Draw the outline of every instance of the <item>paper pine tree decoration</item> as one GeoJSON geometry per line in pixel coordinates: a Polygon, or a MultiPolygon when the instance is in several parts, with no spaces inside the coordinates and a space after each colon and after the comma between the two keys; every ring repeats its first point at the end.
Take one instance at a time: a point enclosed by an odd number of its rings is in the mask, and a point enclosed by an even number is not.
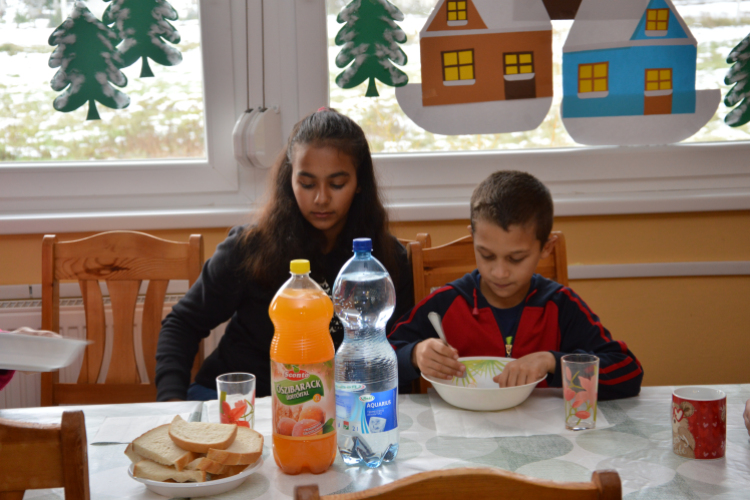
{"type": "Polygon", "coordinates": [[[406,35],[396,22],[404,19],[402,12],[387,0],[353,0],[338,14],[337,21],[345,24],[338,33],[335,40],[336,45],[343,46],[336,59],[337,67],[343,68],[350,64],[336,79],[337,86],[347,89],[355,87],[369,79],[366,96],[371,97],[378,97],[375,78],[390,86],[399,87],[407,84],[408,76],[393,64],[405,65],[408,57],[398,45],[406,42],[406,35]]]}
{"type": "Polygon", "coordinates": [[[115,47],[120,42],[120,38],[90,12],[82,1],[76,1],[72,14],[51,34],[48,43],[53,46],[57,46],[50,57],[49,64],[51,68],[60,68],[51,81],[51,87],[57,91],[65,91],[53,101],[53,108],[64,113],[76,110],[87,102],[89,103],[87,120],[100,119],[96,106],[96,101],[110,108],[119,109],[127,107],[130,102],[129,97],[112,86],[110,82],[120,87],[127,86],[127,77],[119,70],[122,66],[121,56],[115,47]]]}
{"type": "Polygon", "coordinates": [[[111,26],[124,41],[119,48],[125,68],[142,58],[142,64],[140,77],[154,77],[148,62],[149,57],[155,62],[164,66],[173,66],[179,64],[182,60],[182,55],[178,49],[167,44],[165,40],[174,44],[180,43],[180,35],[176,29],[168,20],[174,21],[178,19],[178,15],[175,9],[165,0],[104,0],[112,2],[104,12],[102,19],[105,24],[111,26]]]}
{"type": "Polygon", "coordinates": [[[750,121],[750,70],[750,33],[730,52],[727,58],[727,63],[732,65],[724,80],[725,84],[734,86],[728,92],[724,100],[724,104],[729,107],[737,106],[725,116],[725,121],[729,126],[736,127],[742,126],[750,121]]]}

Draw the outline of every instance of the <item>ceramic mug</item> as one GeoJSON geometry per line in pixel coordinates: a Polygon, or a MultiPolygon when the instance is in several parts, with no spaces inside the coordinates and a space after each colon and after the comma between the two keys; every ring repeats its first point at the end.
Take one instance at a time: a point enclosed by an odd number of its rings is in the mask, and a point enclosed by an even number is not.
{"type": "Polygon", "coordinates": [[[701,387],[684,387],[674,390],[672,398],[672,428],[673,450],[675,454],[687,458],[705,460],[719,459],[725,456],[726,446],[726,419],[727,405],[725,392],[717,389],[701,387]]]}

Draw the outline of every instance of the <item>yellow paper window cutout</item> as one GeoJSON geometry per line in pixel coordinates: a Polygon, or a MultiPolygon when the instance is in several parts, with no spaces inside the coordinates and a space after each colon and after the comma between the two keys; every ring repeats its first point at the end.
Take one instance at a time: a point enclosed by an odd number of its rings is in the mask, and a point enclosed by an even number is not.
{"type": "Polygon", "coordinates": [[[579,75],[578,84],[579,93],[600,92],[608,92],[608,63],[593,63],[591,64],[581,64],[578,71],[579,75]]]}
{"type": "Polygon", "coordinates": [[[446,68],[445,71],[445,80],[448,81],[454,81],[459,80],[459,78],[458,67],[452,67],[450,68],[446,68]]]}
{"type": "Polygon", "coordinates": [[[507,75],[526,74],[530,74],[534,73],[533,62],[533,53],[527,53],[508,53],[504,54],[505,67],[503,72],[507,75]]]}
{"type": "Polygon", "coordinates": [[[448,19],[449,21],[453,21],[457,20],[457,13],[455,12],[448,12],[448,19]]]}
{"type": "Polygon", "coordinates": [[[517,65],[514,65],[506,67],[506,74],[518,74],[518,67],[517,65]]]}
{"type": "Polygon", "coordinates": [[[647,70],[647,80],[650,81],[658,81],[658,77],[659,73],[658,70],[647,70]]]}
{"type": "Polygon", "coordinates": [[[592,65],[580,65],[579,68],[579,78],[591,78],[592,76],[592,65]]]}
{"type": "Polygon", "coordinates": [[[659,79],[662,80],[666,80],[670,79],[671,81],[671,70],[669,69],[664,69],[666,70],[661,70],[659,71],[660,77],[659,79]]]}
{"type": "Polygon", "coordinates": [[[519,62],[522,64],[528,64],[532,62],[532,55],[530,54],[520,54],[519,58],[519,62]]]}
{"type": "Polygon", "coordinates": [[[532,67],[531,65],[522,65],[520,68],[520,72],[523,74],[533,73],[532,67]]]}
{"type": "Polygon", "coordinates": [[[655,68],[653,69],[646,69],[645,74],[646,78],[645,91],[664,90],[672,90],[672,68],[655,68]]]}
{"type": "Polygon", "coordinates": [[[505,57],[505,63],[508,65],[514,64],[513,65],[517,64],[518,60],[518,56],[514,54],[506,54],[505,57]]]}
{"type": "Polygon", "coordinates": [[[591,92],[593,91],[592,82],[591,80],[584,80],[580,82],[580,87],[579,91],[582,93],[586,93],[591,92]]]}
{"type": "Polygon", "coordinates": [[[650,22],[647,22],[646,29],[648,31],[652,31],[656,29],[656,22],[652,21],[648,21],[650,22]]]}
{"type": "Polygon", "coordinates": [[[461,65],[474,63],[473,62],[473,58],[472,51],[461,51],[458,55],[458,60],[461,65]]]}
{"type": "Polygon", "coordinates": [[[607,84],[606,80],[602,79],[594,79],[594,91],[596,92],[600,92],[607,91],[607,84]]]}
{"type": "Polygon", "coordinates": [[[461,66],[459,67],[460,73],[460,79],[463,80],[469,80],[474,79],[473,68],[473,66],[469,65],[465,65],[467,66],[461,66]]]}
{"type": "Polygon", "coordinates": [[[663,81],[659,83],[660,89],[661,90],[671,90],[672,87],[671,82],[672,81],[663,81]]]}
{"type": "Polygon", "coordinates": [[[461,20],[465,20],[467,19],[465,11],[459,11],[458,14],[458,19],[461,20]]]}
{"type": "Polygon", "coordinates": [[[657,13],[655,9],[649,9],[647,12],[647,19],[650,20],[656,20],[657,18],[657,13]]]}
{"type": "Polygon", "coordinates": [[[668,20],[669,13],[668,9],[659,9],[658,11],[658,15],[657,20],[663,21],[668,20]]]}
{"type": "Polygon", "coordinates": [[[456,3],[458,2],[448,2],[448,10],[456,10],[456,3]]]}
{"type": "Polygon", "coordinates": [[[646,31],[665,31],[668,29],[669,9],[648,9],[647,14],[646,31]]]}
{"type": "Polygon", "coordinates": [[[458,64],[457,52],[447,52],[443,54],[444,64],[446,66],[454,65],[458,64]]]}
{"type": "Polygon", "coordinates": [[[458,10],[465,10],[466,8],[466,3],[465,1],[461,1],[459,2],[458,3],[458,10]]]}
{"type": "Polygon", "coordinates": [[[646,85],[646,90],[652,91],[653,90],[658,90],[659,84],[656,82],[648,82],[646,85]]]}
{"type": "Polygon", "coordinates": [[[606,77],[607,75],[607,64],[597,64],[595,65],[594,66],[594,78],[599,78],[606,77]]]}
{"type": "Polygon", "coordinates": [[[461,51],[444,52],[442,57],[443,61],[444,81],[474,80],[473,50],[463,50],[461,51]]]}

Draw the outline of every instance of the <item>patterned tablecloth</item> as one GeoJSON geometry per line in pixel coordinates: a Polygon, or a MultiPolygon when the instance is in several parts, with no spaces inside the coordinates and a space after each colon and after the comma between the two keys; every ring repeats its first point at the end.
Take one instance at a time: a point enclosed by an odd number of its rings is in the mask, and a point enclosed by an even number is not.
{"type": "MultiPolygon", "coordinates": [[[[561,415],[559,434],[481,438],[450,437],[438,435],[429,395],[404,395],[399,398],[400,449],[396,462],[374,470],[363,467],[345,467],[339,456],[329,471],[321,475],[285,476],[275,464],[270,449],[270,399],[257,399],[256,429],[265,435],[264,465],[239,487],[218,497],[224,500],[289,498],[295,485],[317,483],[322,494],[341,493],[366,489],[423,471],[459,467],[496,467],[536,477],[558,480],[589,481],[592,471],[599,469],[616,469],[622,478],[624,499],[702,499],[729,500],[750,498],[750,442],[742,418],[744,403],[750,396],[750,385],[717,386],[728,394],[727,458],[711,461],[694,461],[675,456],[671,448],[671,423],[670,419],[671,387],[646,387],[638,398],[599,403],[611,428],[573,433],[563,431],[561,415]]],[[[199,403],[184,402],[83,407],[86,417],[92,499],[163,499],[127,476],[128,458],[123,454],[124,444],[90,444],[106,417],[147,416],[193,412],[193,419],[198,419],[203,406],[199,403]]],[[[0,417],[41,422],[59,422],[60,412],[68,408],[35,408],[0,411],[0,417]]],[[[63,498],[62,489],[28,491],[25,498],[63,498]]],[[[560,390],[538,388],[531,397],[548,398],[560,390]]]]}

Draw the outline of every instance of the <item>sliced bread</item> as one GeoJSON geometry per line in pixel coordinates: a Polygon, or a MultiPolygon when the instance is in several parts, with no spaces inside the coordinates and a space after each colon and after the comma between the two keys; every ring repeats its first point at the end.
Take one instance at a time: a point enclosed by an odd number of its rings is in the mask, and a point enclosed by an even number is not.
{"type": "Polygon", "coordinates": [[[144,459],[145,458],[136,453],[133,449],[133,445],[131,442],[126,448],[124,452],[128,457],[131,461],[131,462],[135,464],[144,459]]]}
{"type": "Polygon", "coordinates": [[[165,424],[149,431],[137,438],[132,443],[133,451],[142,457],[167,466],[174,466],[177,471],[182,471],[185,466],[197,457],[193,452],[187,451],[177,446],[174,441],[170,438],[169,431],[169,424],[165,424]]]}
{"type": "Polygon", "coordinates": [[[197,453],[207,453],[209,449],[214,449],[223,450],[229,447],[235,439],[237,431],[237,426],[233,424],[207,423],[205,422],[186,422],[178,414],[169,426],[169,434],[172,439],[180,448],[197,453]]]}
{"type": "Polygon", "coordinates": [[[185,468],[187,470],[201,470],[207,472],[211,474],[222,474],[226,473],[226,468],[232,466],[227,466],[205,457],[200,457],[193,461],[188,464],[185,468]]]}
{"type": "Polygon", "coordinates": [[[221,474],[212,474],[211,477],[212,480],[217,480],[226,478],[238,474],[246,469],[249,465],[229,465],[225,467],[225,472],[221,474]]]}
{"type": "Polygon", "coordinates": [[[225,465],[237,465],[241,464],[246,465],[252,464],[256,462],[262,453],[263,445],[263,436],[254,430],[244,427],[237,427],[236,439],[229,447],[223,450],[217,449],[208,449],[207,458],[225,465]]]}
{"type": "Polygon", "coordinates": [[[143,460],[133,465],[133,476],[156,481],[166,481],[171,479],[177,482],[202,482],[206,481],[206,472],[198,470],[188,470],[178,471],[174,468],[157,463],[150,460],[143,460]]]}

